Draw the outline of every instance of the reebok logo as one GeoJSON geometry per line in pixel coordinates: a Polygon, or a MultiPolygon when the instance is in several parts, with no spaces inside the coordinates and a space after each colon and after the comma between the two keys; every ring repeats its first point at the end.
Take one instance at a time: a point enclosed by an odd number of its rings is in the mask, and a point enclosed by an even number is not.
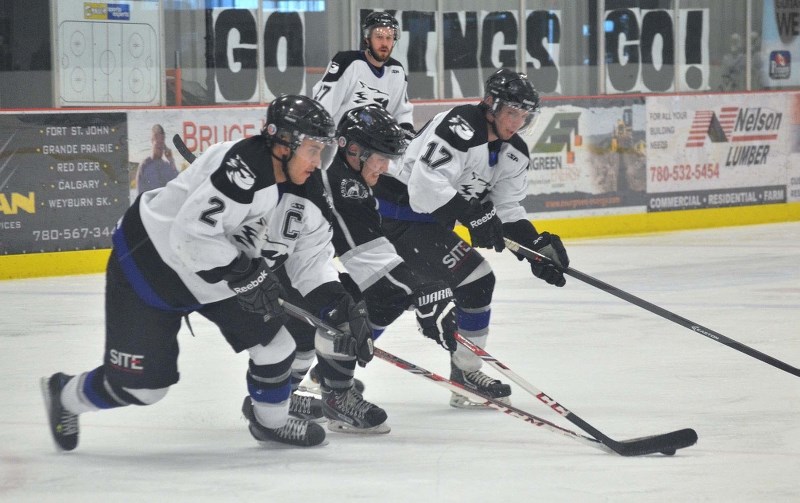
{"type": "Polygon", "coordinates": [[[493,218],[496,214],[496,208],[493,207],[491,211],[483,216],[479,219],[470,221],[470,227],[474,228],[486,223],[493,218]]]}
{"type": "Polygon", "coordinates": [[[249,291],[259,287],[264,281],[268,276],[268,272],[264,269],[257,277],[245,285],[233,288],[234,292],[238,294],[245,293],[249,291]]]}

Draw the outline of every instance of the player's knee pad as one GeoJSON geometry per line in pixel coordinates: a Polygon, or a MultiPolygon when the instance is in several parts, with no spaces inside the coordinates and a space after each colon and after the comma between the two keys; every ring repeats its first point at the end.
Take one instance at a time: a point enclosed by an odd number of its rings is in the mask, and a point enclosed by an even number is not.
{"type": "Polygon", "coordinates": [[[492,299],[496,278],[488,264],[485,262],[454,289],[454,295],[457,305],[466,308],[475,309],[490,305],[492,299]],[[484,269],[483,265],[487,266],[484,269]]]}
{"type": "Polygon", "coordinates": [[[271,341],[265,345],[258,345],[248,348],[250,359],[255,365],[267,365],[274,364],[289,359],[293,359],[296,348],[296,344],[292,336],[285,327],[281,327],[271,341]]]}
{"type": "Polygon", "coordinates": [[[315,328],[307,323],[301,321],[294,318],[290,318],[285,325],[295,341],[298,351],[314,351],[315,328]]]}
{"type": "Polygon", "coordinates": [[[159,401],[165,397],[170,387],[164,387],[166,388],[152,389],[137,389],[123,388],[126,392],[136,400],[135,405],[151,405],[159,401]]]}

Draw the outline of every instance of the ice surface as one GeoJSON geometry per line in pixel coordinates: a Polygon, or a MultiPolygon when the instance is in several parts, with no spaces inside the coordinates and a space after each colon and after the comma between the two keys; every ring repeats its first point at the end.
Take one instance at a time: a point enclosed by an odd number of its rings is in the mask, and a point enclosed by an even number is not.
{"type": "MultiPolygon", "coordinates": [[[[0,501],[192,501],[334,502],[343,501],[430,502],[549,501],[800,501],[800,379],[571,278],[561,290],[533,278],[527,266],[506,253],[485,252],[498,277],[488,351],[605,434],[620,440],[687,427],[696,428],[700,442],[672,457],[620,458],[491,410],[458,410],[448,407],[448,391],[377,359],[358,374],[368,385],[366,397],[387,409],[392,432],[378,437],[328,433],[329,445],[309,450],[261,447],[250,437],[239,409],[245,390],[246,356],[233,354],[215,328],[199,316],[191,316],[196,337],[181,329],[180,381],[159,404],[82,415],[80,446],[73,453],[57,454],[48,433],[38,380],[58,370],[74,374],[98,366],[103,348],[103,275],[91,275],[0,282],[0,356],[0,501]]],[[[607,239],[571,240],[566,243],[575,268],[796,367],[800,362],[800,222],[607,239]]],[[[449,371],[446,353],[416,332],[412,315],[406,314],[379,339],[377,346],[443,375],[449,371]]],[[[513,404],[572,429],[578,429],[514,386],[513,404]]]]}

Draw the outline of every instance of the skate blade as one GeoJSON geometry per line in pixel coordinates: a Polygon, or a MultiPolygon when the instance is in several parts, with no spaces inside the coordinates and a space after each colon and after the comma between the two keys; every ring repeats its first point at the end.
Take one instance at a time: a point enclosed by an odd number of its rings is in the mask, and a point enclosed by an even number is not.
{"type": "Polygon", "coordinates": [[[289,444],[274,440],[266,440],[254,439],[257,443],[258,447],[268,450],[295,450],[300,449],[304,450],[320,448],[325,446],[329,443],[328,439],[323,440],[320,444],[309,446],[304,446],[289,444]]]}
{"type": "MultiPolygon", "coordinates": [[[[453,393],[452,392],[449,404],[451,407],[465,409],[485,409],[489,410],[492,409],[481,402],[475,402],[463,396],[453,393]]],[[[511,405],[510,397],[501,397],[494,399],[506,405],[511,405]]]]}
{"type": "Polygon", "coordinates": [[[391,429],[389,425],[385,423],[369,428],[359,428],[345,422],[336,420],[328,420],[328,429],[333,432],[353,434],[362,434],[369,435],[390,433],[391,429]]]}
{"type": "Polygon", "coordinates": [[[321,394],[321,388],[320,384],[314,381],[307,376],[298,384],[298,391],[310,394],[320,398],[321,394]]]}
{"type": "Polygon", "coordinates": [[[320,443],[315,445],[307,446],[288,443],[268,438],[263,438],[256,428],[255,431],[252,425],[247,425],[253,439],[257,442],[258,446],[266,449],[273,450],[296,449],[312,449],[325,446],[329,443],[327,437],[320,443]]]}

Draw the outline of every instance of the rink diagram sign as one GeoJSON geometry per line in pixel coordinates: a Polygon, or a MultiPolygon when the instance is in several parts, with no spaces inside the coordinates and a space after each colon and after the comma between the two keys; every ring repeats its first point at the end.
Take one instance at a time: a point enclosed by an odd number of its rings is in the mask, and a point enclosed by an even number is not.
{"type": "Polygon", "coordinates": [[[786,95],[771,93],[767,94],[647,97],[647,177],[648,211],[662,211],[780,203],[787,202],[787,165],[789,154],[792,116],[786,95]]]}

